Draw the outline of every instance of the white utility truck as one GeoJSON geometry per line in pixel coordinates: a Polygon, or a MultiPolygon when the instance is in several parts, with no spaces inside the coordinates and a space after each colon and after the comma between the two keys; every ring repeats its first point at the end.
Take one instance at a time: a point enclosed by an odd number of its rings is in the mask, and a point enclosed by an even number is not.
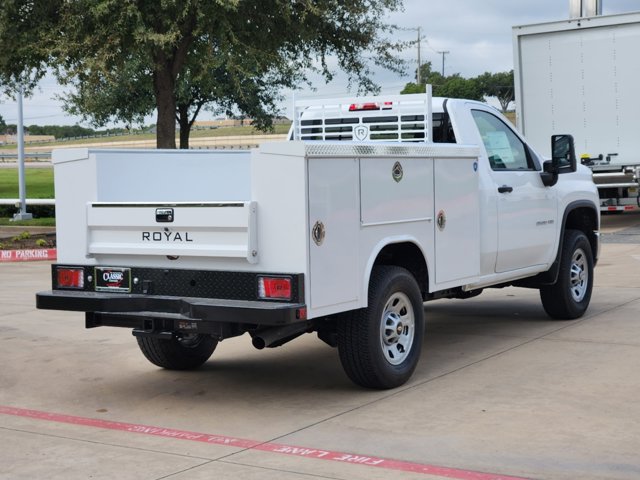
{"type": "Polygon", "coordinates": [[[53,291],[37,293],[37,308],[86,312],[86,328],[109,326],[131,328],[144,355],[155,365],[170,369],[192,369],[206,362],[221,340],[248,333],[256,348],[279,346],[309,331],[337,349],[346,373],[356,384],[373,388],[392,388],[407,382],[417,364],[423,342],[424,322],[423,302],[434,299],[473,297],[486,287],[518,286],[539,289],[544,309],[553,319],[579,318],[589,305],[599,247],[598,195],[589,169],[576,163],[570,135],[553,137],[553,160],[542,159],[494,108],[479,102],[431,97],[427,95],[297,102],[291,142],[266,143],[254,151],[195,151],[66,149],[54,151],[59,263],[52,266],[53,291]]]}
{"type": "Polygon", "coordinates": [[[640,33],[640,12],[614,15],[581,17],[556,22],[513,27],[513,37],[516,108],[518,128],[538,151],[549,156],[548,137],[555,132],[570,133],[575,139],[576,150],[583,163],[592,169],[600,198],[601,211],[621,211],[634,209],[640,206],[640,140],[639,129],[640,97],[638,93],[640,33]]]}

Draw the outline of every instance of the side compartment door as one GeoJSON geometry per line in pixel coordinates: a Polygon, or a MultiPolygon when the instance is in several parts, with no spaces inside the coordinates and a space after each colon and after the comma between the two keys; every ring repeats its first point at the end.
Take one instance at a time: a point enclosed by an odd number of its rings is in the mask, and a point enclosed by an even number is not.
{"type": "Polygon", "coordinates": [[[434,236],[435,244],[435,283],[440,284],[476,277],[480,272],[480,212],[478,166],[476,158],[440,158],[434,160],[435,224],[434,236]]]}
{"type": "Polygon", "coordinates": [[[311,308],[317,309],[350,302],[357,300],[359,288],[358,261],[359,231],[359,175],[358,160],[354,158],[309,158],[308,172],[309,192],[309,248],[310,296],[311,308]]]}
{"type": "Polygon", "coordinates": [[[558,225],[557,212],[557,201],[555,189],[543,185],[540,176],[540,166],[526,145],[511,128],[493,113],[477,108],[471,112],[485,148],[498,200],[498,248],[495,271],[499,273],[549,263],[552,259],[558,225]]]}

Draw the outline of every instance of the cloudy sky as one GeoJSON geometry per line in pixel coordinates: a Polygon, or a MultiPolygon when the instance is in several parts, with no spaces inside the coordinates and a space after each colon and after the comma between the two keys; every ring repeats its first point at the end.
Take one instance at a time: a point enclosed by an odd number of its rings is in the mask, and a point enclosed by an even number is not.
{"type": "MultiPolygon", "coordinates": [[[[422,32],[421,52],[422,62],[430,61],[438,71],[442,66],[442,55],[436,52],[449,51],[445,58],[445,74],[459,73],[465,77],[474,77],[486,71],[494,72],[507,71],[513,69],[511,26],[567,19],[569,15],[569,0],[404,0],[404,10],[391,14],[388,21],[406,29],[398,32],[399,37],[407,40],[416,38],[418,32],[411,30],[420,27],[422,32]]],[[[25,124],[75,124],[79,119],[65,115],[55,97],[61,90],[52,79],[45,79],[41,84],[41,88],[30,98],[24,99],[24,110],[25,124]]],[[[398,93],[406,83],[412,80],[412,73],[404,77],[382,71],[376,73],[374,79],[381,86],[384,93],[398,93]]],[[[640,11],[640,0],[603,0],[603,14],[613,14],[640,11]]],[[[319,97],[347,95],[343,79],[339,78],[328,85],[317,82],[315,95],[319,97]]],[[[0,113],[7,123],[15,123],[17,118],[17,108],[14,100],[2,97],[0,101],[0,113]]],[[[408,70],[414,70],[417,64],[417,47],[403,51],[400,55],[408,61],[408,70]]],[[[288,111],[288,99],[283,104],[284,114],[288,111]]],[[[207,119],[206,111],[199,119],[207,119]]]]}

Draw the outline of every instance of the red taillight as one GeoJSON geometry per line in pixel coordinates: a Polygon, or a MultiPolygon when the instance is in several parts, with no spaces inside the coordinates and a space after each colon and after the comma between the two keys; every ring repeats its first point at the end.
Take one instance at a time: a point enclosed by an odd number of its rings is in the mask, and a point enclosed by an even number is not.
{"type": "Polygon", "coordinates": [[[282,299],[291,300],[291,278],[287,277],[258,277],[258,297],[264,299],[282,299]]]}
{"type": "Polygon", "coordinates": [[[58,288],[73,288],[80,289],[84,288],[84,270],[81,268],[76,268],[58,267],[56,271],[56,275],[57,285],[58,288]]]}

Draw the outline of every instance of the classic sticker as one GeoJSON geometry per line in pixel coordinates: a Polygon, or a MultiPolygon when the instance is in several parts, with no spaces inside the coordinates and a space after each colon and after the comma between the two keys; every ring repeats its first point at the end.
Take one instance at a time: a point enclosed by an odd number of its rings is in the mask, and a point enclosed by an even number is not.
{"type": "Polygon", "coordinates": [[[131,271],[129,268],[109,267],[95,267],[95,290],[98,291],[123,292],[131,292],[131,271]]]}

